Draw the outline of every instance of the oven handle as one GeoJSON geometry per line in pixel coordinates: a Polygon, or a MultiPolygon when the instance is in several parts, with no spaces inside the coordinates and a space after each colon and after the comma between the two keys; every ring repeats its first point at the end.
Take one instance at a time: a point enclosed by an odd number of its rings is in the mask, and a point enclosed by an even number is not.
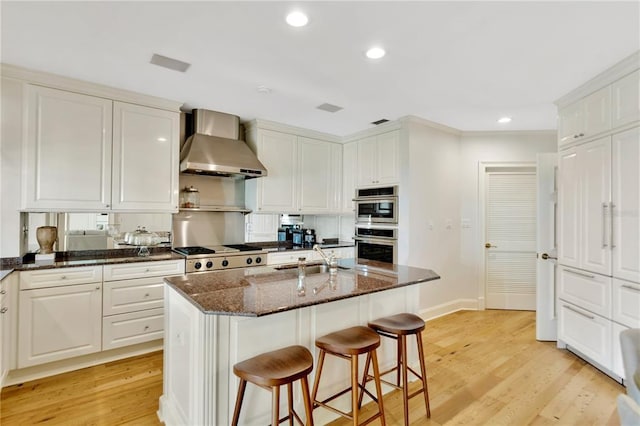
{"type": "Polygon", "coordinates": [[[383,201],[392,202],[396,202],[398,201],[398,197],[390,196],[387,196],[383,197],[357,197],[352,199],[352,201],[359,202],[378,202],[383,201]]]}
{"type": "Polygon", "coordinates": [[[398,244],[397,243],[397,239],[390,239],[384,240],[386,239],[368,238],[364,238],[355,236],[354,239],[356,241],[386,245],[390,246],[398,244]]]}

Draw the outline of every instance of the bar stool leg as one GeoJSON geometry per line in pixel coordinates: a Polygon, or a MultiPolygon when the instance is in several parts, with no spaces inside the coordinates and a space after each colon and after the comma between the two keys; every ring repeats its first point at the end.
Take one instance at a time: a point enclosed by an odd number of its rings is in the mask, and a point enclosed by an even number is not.
{"type": "Polygon", "coordinates": [[[246,387],[246,381],[241,378],[240,382],[237,395],[232,422],[232,426],[237,426],[241,409],[241,407],[246,387]]]}
{"type": "Polygon", "coordinates": [[[420,368],[421,370],[423,389],[423,393],[425,401],[427,416],[429,418],[431,414],[430,412],[430,408],[428,391],[426,367],[425,363],[424,356],[423,344],[420,332],[416,333],[417,345],[419,353],[420,368]]]}
{"type": "Polygon", "coordinates": [[[385,421],[383,403],[383,396],[381,387],[379,365],[378,367],[377,351],[375,348],[371,353],[374,371],[374,378],[376,389],[376,393],[378,401],[378,409],[379,409],[381,425],[385,426],[385,421]]]}
{"type": "Polygon", "coordinates": [[[292,426],[294,425],[293,404],[293,398],[292,383],[288,383],[287,385],[288,407],[289,425],[292,426]]]}
{"type": "Polygon", "coordinates": [[[279,423],[279,404],[280,386],[273,386],[272,389],[272,426],[277,426],[279,423]]]}
{"type": "Polygon", "coordinates": [[[317,392],[319,385],[319,380],[320,376],[323,366],[325,355],[325,351],[321,349],[320,351],[318,363],[315,376],[314,383],[311,400],[313,405],[313,401],[316,401],[317,397],[317,392]]]}
{"type": "Polygon", "coordinates": [[[402,374],[402,381],[404,417],[405,426],[409,426],[409,412],[408,408],[409,398],[408,386],[407,355],[407,350],[406,335],[400,335],[398,341],[398,342],[401,347],[401,354],[402,374]]]}
{"type": "MultiPolygon", "coordinates": [[[[371,379],[369,378],[368,380],[369,374],[368,375],[369,370],[371,361],[371,354],[372,353],[368,352],[366,358],[363,376],[361,385],[363,389],[365,388],[367,381],[371,379]]],[[[358,401],[358,408],[361,408],[363,400],[364,395],[364,391],[365,390],[361,390],[358,401]]]]}
{"type": "Polygon", "coordinates": [[[303,392],[303,401],[307,420],[306,423],[307,426],[313,426],[313,410],[312,403],[310,397],[308,381],[306,376],[301,379],[302,390],[303,392]]]}
{"type": "Polygon", "coordinates": [[[352,395],[352,408],[353,422],[354,426],[358,426],[358,411],[359,413],[358,404],[358,382],[358,355],[351,355],[351,373],[352,395]]]}

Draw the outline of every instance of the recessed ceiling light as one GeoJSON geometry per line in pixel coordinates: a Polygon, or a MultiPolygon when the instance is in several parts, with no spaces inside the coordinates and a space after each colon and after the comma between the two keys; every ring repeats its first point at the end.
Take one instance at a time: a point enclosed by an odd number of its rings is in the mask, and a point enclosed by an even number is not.
{"type": "Polygon", "coordinates": [[[366,51],[366,56],[371,59],[378,59],[384,57],[386,53],[384,49],[380,47],[373,47],[366,51]]]}
{"type": "Polygon", "coordinates": [[[286,22],[291,26],[296,27],[300,27],[305,26],[308,22],[308,17],[303,13],[299,11],[296,11],[289,13],[286,18],[286,22]]]}
{"type": "Polygon", "coordinates": [[[266,94],[270,94],[272,90],[268,87],[264,85],[259,85],[256,89],[259,93],[266,94]]]}
{"type": "Polygon", "coordinates": [[[513,118],[506,116],[498,119],[497,122],[501,124],[505,124],[511,122],[513,118]]]}

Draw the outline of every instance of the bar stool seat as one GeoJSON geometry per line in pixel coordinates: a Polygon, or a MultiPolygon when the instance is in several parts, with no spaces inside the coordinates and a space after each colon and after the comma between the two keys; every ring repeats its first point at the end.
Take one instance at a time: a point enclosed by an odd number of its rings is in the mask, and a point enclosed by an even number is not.
{"type": "Polygon", "coordinates": [[[365,392],[378,404],[378,412],[361,424],[367,424],[377,418],[381,419],[381,425],[385,425],[384,413],[380,380],[376,350],[380,345],[380,338],[378,334],[368,327],[356,326],[325,335],[317,339],[315,343],[320,350],[319,359],[311,398],[314,405],[314,409],[320,406],[330,410],[342,416],[352,420],[354,425],[359,425],[359,404],[365,392]],[[320,380],[326,353],[350,361],[351,366],[351,386],[320,401],[317,396],[320,380]],[[373,378],[376,386],[376,398],[367,390],[364,385],[360,385],[358,375],[358,357],[362,354],[367,354],[368,364],[373,363],[374,374],[373,378]],[[352,404],[352,410],[351,414],[342,411],[328,405],[329,402],[351,390],[352,404]]]}
{"type": "Polygon", "coordinates": [[[312,408],[307,377],[313,368],[313,361],[312,354],[304,347],[296,345],[261,354],[233,365],[233,373],[240,378],[240,382],[233,416],[232,425],[237,426],[247,381],[272,391],[272,426],[288,419],[292,425],[293,417],[301,424],[305,424],[293,408],[293,398],[292,385],[297,379],[301,381],[303,399],[307,420],[305,425],[313,426],[312,408]],[[287,384],[288,405],[289,413],[284,419],[279,419],[279,386],[287,384]]]}
{"type": "MultiPolygon", "coordinates": [[[[425,323],[419,316],[409,313],[401,313],[395,315],[379,318],[368,323],[368,325],[380,335],[397,340],[397,354],[396,365],[390,369],[381,373],[382,376],[395,371],[397,372],[396,384],[381,378],[382,382],[403,391],[404,424],[409,425],[409,416],[408,403],[409,399],[421,393],[423,394],[424,398],[427,417],[430,417],[430,407],[428,393],[426,370],[421,332],[425,329],[425,323]],[[419,374],[409,367],[406,360],[407,356],[407,347],[406,338],[410,335],[416,335],[416,340],[421,374],[419,374]],[[409,371],[421,381],[421,388],[410,394],[408,392],[408,373],[409,371]]],[[[363,381],[363,385],[372,378],[367,373],[363,381]]],[[[365,367],[365,372],[368,372],[368,363],[365,367]]]]}

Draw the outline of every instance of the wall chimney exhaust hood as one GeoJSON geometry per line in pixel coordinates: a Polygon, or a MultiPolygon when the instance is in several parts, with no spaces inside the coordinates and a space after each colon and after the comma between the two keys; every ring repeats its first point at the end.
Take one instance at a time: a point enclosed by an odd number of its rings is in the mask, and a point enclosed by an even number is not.
{"type": "Polygon", "coordinates": [[[267,170],[244,141],[239,140],[239,117],[233,115],[201,109],[192,109],[193,119],[193,134],[187,138],[181,151],[180,158],[180,172],[186,173],[233,177],[246,179],[258,177],[267,176],[267,170]]]}

